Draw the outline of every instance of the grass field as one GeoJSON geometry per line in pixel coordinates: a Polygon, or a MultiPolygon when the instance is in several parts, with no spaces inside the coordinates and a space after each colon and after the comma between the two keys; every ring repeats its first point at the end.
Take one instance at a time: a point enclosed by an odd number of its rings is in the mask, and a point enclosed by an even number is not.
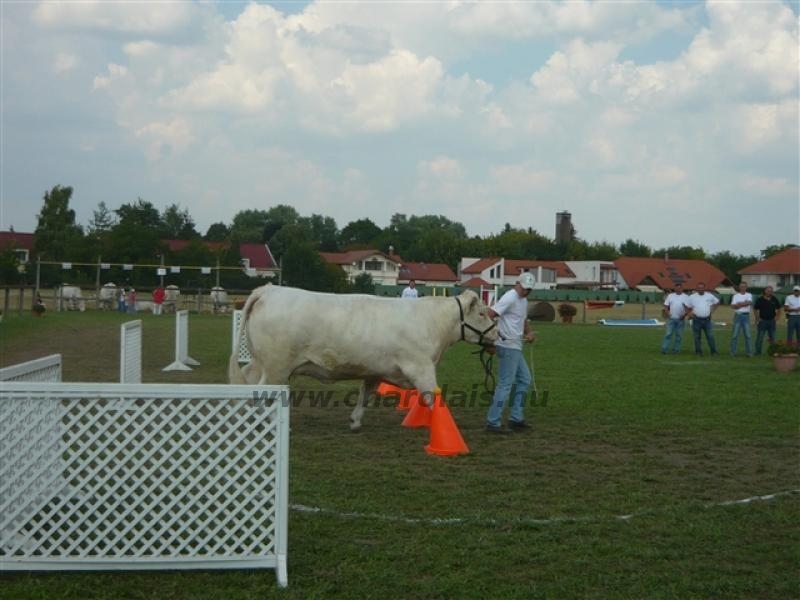
{"type": "MultiPolygon", "coordinates": [[[[1,598],[321,598],[326,597],[453,598],[793,598],[800,589],[800,435],[799,370],[789,374],[774,373],[769,358],[732,358],[726,354],[730,328],[715,331],[722,356],[695,358],[687,335],[683,355],[663,356],[658,351],[662,328],[606,328],[594,325],[537,324],[539,339],[533,351],[538,393],[548,392],[547,406],[527,409],[535,430],[499,439],[481,431],[486,409],[480,406],[451,408],[472,454],[452,459],[426,455],[427,431],[400,428],[401,414],[391,408],[369,408],[360,434],[348,433],[349,407],[298,407],[292,414],[290,480],[289,589],[277,589],[273,572],[203,572],[128,574],[1,574],[1,598]]],[[[42,319],[9,315],[0,325],[0,366],[57,352],[62,353],[66,381],[117,381],[120,324],[132,317],[113,313],[49,313],[42,319]]],[[[230,342],[230,317],[205,315],[190,317],[190,355],[202,363],[192,372],[161,372],[173,360],[174,318],[144,315],[144,382],[225,382],[230,342]]],[[[460,343],[446,354],[439,368],[439,384],[466,390],[483,383],[482,369],[470,347],[460,343]]],[[[354,386],[347,381],[330,387],[299,378],[294,389],[333,389],[339,399],[354,386]]]]}

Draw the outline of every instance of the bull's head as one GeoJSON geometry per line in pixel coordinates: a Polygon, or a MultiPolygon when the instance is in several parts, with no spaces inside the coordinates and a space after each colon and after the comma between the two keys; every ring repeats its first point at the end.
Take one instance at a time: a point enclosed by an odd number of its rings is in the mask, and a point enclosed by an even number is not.
{"type": "Polygon", "coordinates": [[[498,336],[496,324],[488,315],[488,308],[474,292],[467,290],[455,299],[459,304],[460,316],[461,339],[468,342],[488,346],[494,346],[498,336]]]}

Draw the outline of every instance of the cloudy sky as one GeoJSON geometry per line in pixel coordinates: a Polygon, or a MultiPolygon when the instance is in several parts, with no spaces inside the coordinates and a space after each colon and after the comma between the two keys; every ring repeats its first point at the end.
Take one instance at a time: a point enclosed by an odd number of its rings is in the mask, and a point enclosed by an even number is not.
{"type": "Polygon", "coordinates": [[[637,239],[653,247],[684,244],[751,255],[770,244],[797,242],[800,236],[798,105],[798,10],[793,2],[575,2],[427,2],[2,2],[2,154],[0,168],[0,228],[33,231],[44,192],[58,184],[74,187],[72,206],[84,226],[101,200],[112,209],[141,197],[161,209],[174,202],[189,210],[202,234],[212,222],[228,222],[240,210],[291,204],[303,215],[317,213],[335,218],[339,226],[366,216],[383,228],[393,213],[440,214],[464,224],[471,236],[499,232],[506,222],[554,237],[555,212],[569,209],[579,236],[589,241],[637,239]]]}

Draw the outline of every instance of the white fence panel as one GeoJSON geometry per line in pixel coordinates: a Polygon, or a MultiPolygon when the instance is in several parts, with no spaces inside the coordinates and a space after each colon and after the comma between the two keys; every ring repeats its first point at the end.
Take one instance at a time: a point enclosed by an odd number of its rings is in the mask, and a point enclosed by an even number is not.
{"type": "MultiPolygon", "coordinates": [[[[53,496],[71,492],[63,476],[64,470],[61,412],[57,406],[37,402],[31,398],[14,403],[0,401],[0,472],[0,484],[13,490],[15,495],[23,495],[28,502],[20,511],[19,519],[31,518],[41,506],[46,505],[53,496]],[[12,440],[5,443],[5,433],[25,428],[29,439],[27,452],[37,459],[32,472],[27,466],[15,461],[11,450],[16,446],[12,440]]],[[[47,382],[56,383],[62,381],[62,358],[59,353],[0,369],[0,382],[47,382]]],[[[9,528],[0,525],[0,536],[16,539],[16,531],[10,524],[9,528]]],[[[0,514],[2,510],[2,495],[0,491],[0,514]]]]}
{"type": "Polygon", "coordinates": [[[29,381],[58,382],[62,380],[62,358],[60,354],[53,354],[37,359],[0,369],[0,381],[29,381]]]}
{"type": "Polygon", "coordinates": [[[0,405],[23,406],[34,404],[59,412],[62,429],[61,448],[41,448],[35,422],[23,420],[0,430],[0,544],[0,570],[95,570],[275,568],[279,585],[287,585],[286,560],[287,543],[289,419],[288,386],[124,384],[23,383],[9,383],[0,388],[0,405]],[[62,462],[63,476],[77,492],[69,497],[52,495],[35,503],[28,493],[44,459],[62,462]],[[120,400],[129,407],[128,411],[108,410],[120,400]]]}
{"type": "Polygon", "coordinates": [[[184,371],[191,370],[191,366],[198,366],[200,363],[188,355],[189,325],[188,321],[189,317],[189,310],[181,310],[176,312],[175,361],[166,367],[162,369],[163,371],[180,370],[184,371]]]}
{"type": "Polygon", "coordinates": [[[245,329],[243,332],[242,338],[238,340],[238,348],[237,345],[237,337],[243,316],[243,310],[236,310],[233,312],[232,331],[232,353],[238,352],[238,363],[249,363],[252,359],[247,343],[247,333],[245,329]]]}
{"type": "Polygon", "coordinates": [[[124,323],[121,325],[120,336],[120,383],[142,383],[142,341],[143,333],[141,320],[137,320],[124,323]]]}

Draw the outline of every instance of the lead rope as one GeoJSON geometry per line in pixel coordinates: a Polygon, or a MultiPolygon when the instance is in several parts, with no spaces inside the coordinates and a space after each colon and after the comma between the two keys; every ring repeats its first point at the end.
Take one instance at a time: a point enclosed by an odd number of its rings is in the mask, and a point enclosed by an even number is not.
{"type": "Polygon", "coordinates": [[[485,347],[481,347],[481,349],[471,353],[474,354],[479,354],[479,359],[484,369],[484,388],[488,393],[493,394],[495,389],[495,378],[493,372],[493,360],[494,354],[488,353],[485,347]],[[491,389],[489,386],[491,381],[491,389]]]}

